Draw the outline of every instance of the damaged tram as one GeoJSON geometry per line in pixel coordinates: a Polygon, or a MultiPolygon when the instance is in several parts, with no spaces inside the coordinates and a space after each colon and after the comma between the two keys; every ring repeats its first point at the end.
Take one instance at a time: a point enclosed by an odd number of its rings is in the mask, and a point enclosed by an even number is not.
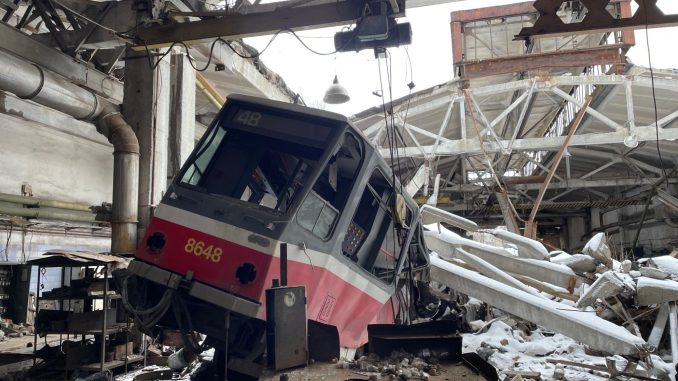
{"type": "Polygon", "coordinates": [[[385,161],[363,135],[341,115],[285,103],[236,95],[229,98],[167,191],[153,218],[130,266],[123,293],[125,304],[134,314],[143,331],[153,335],[156,326],[180,329],[189,347],[199,350],[211,345],[219,352],[228,350],[228,370],[256,378],[262,366],[266,337],[266,291],[280,275],[280,243],[287,243],[288,285],[305,286],[308,322],[312,340],[319,337],[347,348],[357,348],[367,342],[367,324],[405,322],[412,318],[417,281],[426,277],[428,262],[417,205],[405,194],[385,161]],[[193,332],[203,333],[208,338],[200,345],[193,332]]]}

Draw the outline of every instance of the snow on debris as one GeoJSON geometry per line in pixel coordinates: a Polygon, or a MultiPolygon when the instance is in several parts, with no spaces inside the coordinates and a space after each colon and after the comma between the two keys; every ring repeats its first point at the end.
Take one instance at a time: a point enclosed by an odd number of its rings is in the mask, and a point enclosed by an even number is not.
{"type": "MultiPolygon", "coordinates": [[[[559,366],[552,363],[547,360],[564,360],[589,365],[606,366],[606,357],[587,354],[586,348],[572,339],[566,336],[537,329],[530,333],[526,333],[502,321],[494,321],[486,332],[463,334],[463,353],[475,352],[482,356],[502,373],[509,371],[532,372],[538,372],[544,380],[554,380],[554,373],[559,366]]],[[[610,380],[609,373],[601,372],[570,366],[563,366],[565,380],[572,381],[595,381],[610,380]]],[[[652,360],[655,367],[671,375],[673,366],[664,362],[660,357],[653,355],[652,360]]],[[[615,361],[616,366],[619,371],[623,370],[629,362],[622,356],[611,356],[615,361]]]]}
{"type": "Polygon", "coordinates": [[[548,252],[542,243],[537,241],[508,231],[503,229],[495,228],[492,232],[493,235],[503,240],[514,244],[518,246],[518,254],[522,257],[543,260],[548,258],[548,252]]]}

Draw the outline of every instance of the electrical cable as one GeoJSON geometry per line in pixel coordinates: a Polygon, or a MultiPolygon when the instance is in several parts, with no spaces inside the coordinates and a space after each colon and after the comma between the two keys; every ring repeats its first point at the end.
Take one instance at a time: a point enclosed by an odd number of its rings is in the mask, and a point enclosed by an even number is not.
{"type": "MultiPolygon", "coordinates": [[[[395,168],[392,168],[392,180],[394,193],[399,192],[402,196],[403,192],[402,170],[399,152],[399,146],[395,121],[395,113],[393,107],[393,94],[392,85],[393,81],[392,72],[392,56],[388,50],[384,50],[385,56],[385,68],[387,77],[389,93],[389,112],[387,116],[386,106],[384,101],[385,95],[383,85],[383,81],[380,62],[378,61],[380,84],[381,92],[384,96],[382,98],[382,104],[386,126],[387,137],[389,138],[389,151],[392,166],[398,168],[398,178],[400,186],[399,191],[396,185],[396,179],[395,168]],[[391,131],[388,125],[390,115],[391,131]]],[[[406,248],[407,252],[407,258],[409,263],[406,280],[408,287],[407,292],[407,296],[404,301],[398,296],[399,303],[402,307],[404,321],[411,323],[410,313],[413,303],[413,296],[414,278],[412,269],[413,265],[410,250],[406,248]]],[[[403,242],[398,228],[394,222],[393,227],[393,241],[394,251],[399,246],[403,249],[403,242]],[[396,246],[396,239],[398,244],[396,246]]],[[[393,216],[395,219],[396,213],[396,204],[394,201],[393,206],[393,216]]],[[[393,265],[397,267],[399,260],[393,265]]],[[[396,268],[393,269],[395,274],[396,268]]]]}
{"type": "Polygon", "coordinates": [[[6,230],[7,237],[5,246],[4,251],[5,260],[8,262],[9,261],[8,254],[8,250],[12,234],[13,230],[13,223],[10,223],[10,226],[6,230]]]}
{"type": "MultiPolygon", "coordinates": [[[[384,96],[382,96],[382,106],[384,117],[386,133],[389,146],[391,165],[394,163],[394,152],[395,126],[391,117],[391,126],[393,130],[392,132],[389,128],[389,115],[388,117],[384,96]]],[[[394,198],[390,206],[391,210],[388,212],[391,214],[393,231],[392,237],[394,253],[397,248],[396,240],[397,232],[397,228],[395,222],[396,212],[395,214],[396,202],[394,198]]],[[[384,91],[383,78],[381,67],[381,62],[379,58],[377,58],[378,70],[381,93],[385,95],[384,91]]],[[[395,184],[395,171],[391,167],[393,197],[397,191],[395,184]]],[[[395,261],[394,266],[394,276],[397,269],[398,261],[395,261]]],[[[376,194],[372,195],[379,200],[376,194]]],[[[388,56],[387,50],[383,52],[388,56]]],[[[393,111],[391,107],[391,116],[393,111]]],[[[392,101],[391,106],[392,108],[392,101]]]]}
{"type": "MultiPolygon", "coordinates": [[[[185,42],[181,41],[172,42],[165,52],[158,55],[159,58],[155,64],[152,61],[150,50],[148,46],[143,39],[139,39],[146,52],[149,63],[149,67],[154,71],[160,63],[172,50],[177,45],[182,46],[186,51],[189,62],[193,69],[200,72],[206,71],[209,67],[212,60],[214,48],[217,42],[220,42],[227,46],[233,53],[244,59],[254,59],[260,57],[270,46],[275,39],[282,33],[290,34],[298,40],[304,48],[317,55],[326,56],[332,55],[337,53],[345,46],[349,43],[350,39],[346,40],[343,45],[331,52],[320,52],[308,46],[296,32],[290,29],[280,29],[273,34],[263,49],[255,54],[249,55],[242,54],[233,46],[231,42],[219,37],[214,40],[211,44],[207,62],[204,67],[200,68],[196,67],[194,58],[190,55],[190,48],[185,42]]],[[[130,38],[122,33],[113,31],[121,37],[130,38]]],[[[353,32],[357,32],[361,25],[357,25],[353,32]]],[[[357,20],[358,24],[362,18],[357,20]]]]}
{"type": "MultiPolygon", "coordinates": [[[[661,168],[664,174],[666,185],[668,190],[669,184],[669,178],[664,165],[659,142],[659,135],[658,112],[653,69],[651,55],[649,35],[649,24],[647,12],[645,12],[645,25],[646,41],[649,67],[651,79],[652,96],[653,100],[655,122],[656,138],[656,148],[660,162],[661,168]]],[[[645,4],[645,0],[643,0],[644,6],[645,4]]]]}
{"type": "Polygon", "coordinates": [[[131,274],[123,279],[121,292],[123,304],[128,311],[132,312],[136,321],[138,321],[142,329],[149,331],[165,314],[171,305],[173,300],[174,290],[169,288],[164,293],[158,303],[148,309],[142,310],[132,305],[129,299],[128,281],[131,277],[131,274]]]}

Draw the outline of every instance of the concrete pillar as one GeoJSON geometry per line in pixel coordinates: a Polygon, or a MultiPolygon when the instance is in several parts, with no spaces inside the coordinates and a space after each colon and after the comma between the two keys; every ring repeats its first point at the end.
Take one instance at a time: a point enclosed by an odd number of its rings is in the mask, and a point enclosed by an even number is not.
{"type": "Polygon", "coordinates": [[[599,228],[601,225],[601,217],[600,208],[595,207],[590,209],[590,213],[591,229],[592,230],[599,228]]]}
{"type": "Polygon", "coordinates": [[[569,252],[581,251],[586,242],[582,242],[582,238],[586,232],[586,225],[584,217],[568,217],[567,220],[568,246],[569,252]]]}
{"type": "Polygon", "coordinates": [[[186,53],[182,53],[172,54],[171,63],[171,102],[169,132],[168,169],[167,177],[169,182],[177,174],[183,164],[187,159],[194,147],[195,133],[196,74],[189,62],[186,53]]]}
{"type": "MultiPolygon", "coordinates": [[[[154,69],[151,68],[145,52],[135,52],[129,49],[126,54],[123,111],[123,115],[135,131],[139,140],[140,150],[139,177],[139,210],[138,239],[142,240],[152,214],[152,210],[159,204],[167,185],[167,172],[170,93],[170,65],[168,56],[154,69]]],[[[153,56],[153,63],[157,58],[153,56]]]]}

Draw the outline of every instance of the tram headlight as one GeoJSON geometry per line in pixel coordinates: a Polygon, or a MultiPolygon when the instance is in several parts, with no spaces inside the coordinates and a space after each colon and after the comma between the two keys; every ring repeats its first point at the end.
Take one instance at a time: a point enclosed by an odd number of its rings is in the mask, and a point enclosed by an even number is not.
{"type": "Polygon", "coordinates": [[[164,234],[160,232],[155,232],[150,235],[147,239],[146,243],[149,253],[156,254],[160,253],[166,244],[166,238],[164,234]]]}
{"type": "Polygon", "coordinates": [[[256,277],[256,268],[254,264],[247,262],[241,265],[241,266],[237,268],[236,273],[236,277],[241,284],[245,285],[252,282],[256,277]]]}

